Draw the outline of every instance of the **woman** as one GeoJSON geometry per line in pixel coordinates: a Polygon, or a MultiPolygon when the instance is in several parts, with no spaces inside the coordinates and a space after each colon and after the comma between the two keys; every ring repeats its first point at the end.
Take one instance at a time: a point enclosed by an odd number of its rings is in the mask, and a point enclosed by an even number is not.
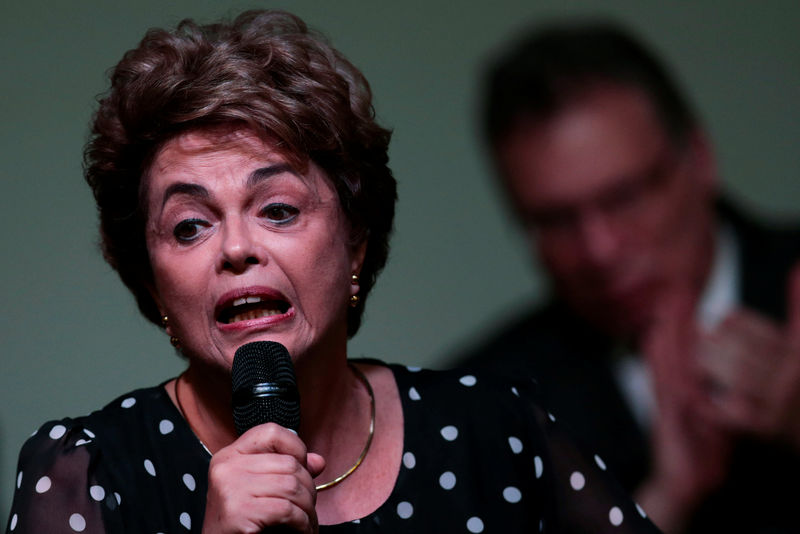
{"type": "Polygon", "coordinates": [[[366,298],[386,259],[396,195],[387,155],[389,133],[375,123],[368,83],[350,63],[292,14],[265,11],[245,13],[231,23],[201,26],[185,20],[173,33],[155,29],[115,67],[110,92],[101,100],[86,153],[86,176],[98,202],[104,255],[136,297],[142,313],[164,330],[189,365],[178,378],[121,396],[90,416],[47,423],[23,447],[9,532],[258,532],[279,525],[295,531],[389,532],[565,530],[576,526],[594,531],[650,532],[653,527],[607,479],[601,459],[587,462],[532,401],[527,384],[506,384],[464,373],[427,372],[371,361],[347,362],[347,339],[357,331],[366,298]],[[277,341],[289,349],[298,379],[302,416],[298,434],[272,423],[257,425],[238,437],[231,413],[231,364],[239,346],[262,340],[277,341]]]}

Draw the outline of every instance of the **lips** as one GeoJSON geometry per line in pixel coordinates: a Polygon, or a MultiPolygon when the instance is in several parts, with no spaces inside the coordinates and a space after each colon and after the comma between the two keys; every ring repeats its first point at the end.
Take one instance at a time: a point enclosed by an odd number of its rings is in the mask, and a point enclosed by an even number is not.
{"type": "Polygon", "coordinates": [[[274,291],[255,288],[250,288],[229,293],[221,299],[216,309],[217,322],[224,324],[233,324],[268,317],[285,315],[291,307],[287,299],[279,293],[274,291]]]}

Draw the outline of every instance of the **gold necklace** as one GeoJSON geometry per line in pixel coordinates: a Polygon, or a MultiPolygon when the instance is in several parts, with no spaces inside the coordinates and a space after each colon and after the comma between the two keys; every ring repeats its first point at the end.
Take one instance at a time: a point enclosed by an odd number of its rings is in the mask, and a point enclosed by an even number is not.
{"type": "MultiPolygon", "coordinates": [[[[349,469],[339,476],[328,482],[315,486],[316,491],[321,491],[332,487],[340,483],[354,472],[361,464],[369,451],[374,434],[376,416],[375,399],[374,393],[370,383],[366,376],[353,364],[348,362],[349,367],[365,386],[370,396],[370,419],[369,433],[364,448],[354,464],[349,469]]],[[[213,455],[208,448],[199,437],[188,418],[182,404],[179,392],[179,385],[184,373],[183,373],[176,379],[175,388],[175,396],[179,411],[200,443],[209,455],[213,455]]]]}
{"type": "Polygon", "coordinates": [[[321,491],[332,487],[340,483],[355,471],[361,464],[369,451],[374,434],[376,413],[374,392],[366,376],[353,364],[348,362],[348,365],[365,386],[370,396],[370,403],[371,417],[368,437],[364,447],[360,455],[354,464],[346,471],[341,475],[328,482],[316,486],[315,489],[321,491]]]}
{"type": "Polygon", "coordinates": [[[203,448],[210,456],[214,456],[213,455],[210,450],[202,440],[199,435],[197,431],[193,426],[188,418],[187,414],[183,407],[180,396],[179,391],[179,384],[185,373],[181,373],[176,380],[174,388],[175,390],[175,396],[179,411],[189,426],[192,432],[197,440],[203,448]]]}

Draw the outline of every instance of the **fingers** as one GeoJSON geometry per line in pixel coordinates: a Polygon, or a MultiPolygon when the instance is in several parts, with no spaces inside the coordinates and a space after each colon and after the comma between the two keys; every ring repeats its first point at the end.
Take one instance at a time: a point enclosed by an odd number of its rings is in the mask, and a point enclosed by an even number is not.
{"type": "Polygon", "coordinates": [[[237,452],[242,454],[278,453],[293,456],[300,464],[305,465],[307,451],[304,443],[295,433],[275,423],[266,423],[252,428],[243,434],[232,444],[237,452]]]}
{"type": "Polygon", "coordinates": [[[703,336],[698,344],[698,364],[708,385],[712,402],[700,407],[706,415],[735,431],[757,435],[767,439],[787,433],[787,429],[795,426],[788,421],[794,421],[800,413],[800,354],[791,338],[791,333],[773,322],[753,312],[740,310],[732,314],[715,330],[703,336]]]}
{"type": "Polygon", "coordinates": [[[321,455],[314,453],[308,453],[307,458],[307,468],[310,474],[313,478],[317,477],[325,469],[326,463],[325,459],[321,455]]]}
{"type": "Polygon", "coordinates": [[[676,398],[685,398],[692,395],[691,389],[693,369],[692,354],[696,331],[693,318],[694,301],[689,291],[676,289],[664,296],[656,309],[653,322],[642,343],[642,349],[650,367],[655,390],[660,403],[665,406],[673,403],[676,398]]]}
{"type": "Polygon", "coordinates": [[[315,508],[316,496],[312,473],[324,465],[324,459],[319,455],[307,453],[305,445],[296,434],[278,425],[271,423],[254,427],[241,436],[233,443],[217,452],[212,458],[209,469],[209,488],[207,496],[207,510],[203,532],[260,532],[269,526],[282,525],[300,532],[315,532],[317,523],[315,508]]]}
{"type": "Polygon", "coordinates": [[[760,395],[773,378],[786,351],[784,336],[779,327],[770,321],[752,312],[737,311],[724,320],[715,330],[699,335],[696,352],[698,365],[712,394],[728,391],[732,391],[745,395],[760,395]]]}

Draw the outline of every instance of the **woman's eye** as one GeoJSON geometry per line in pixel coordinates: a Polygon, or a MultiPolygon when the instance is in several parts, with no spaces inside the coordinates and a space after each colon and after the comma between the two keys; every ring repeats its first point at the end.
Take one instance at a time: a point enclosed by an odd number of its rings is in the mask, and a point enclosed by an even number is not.
{"type": "Polygon", "coordinates": [[[290,205],[282,203],[273,203],[263,208],[261,215],[273,222],[284,224],[289,222],[295,218],[299,212],[299,209],[290,205]]]}
{"type": "Polygon", "coordinates": [[[195,239],[203,226],[207,225],[207,223],[200,219],[187,219],[178,223],[173,230],[173,235],[178,241],[185,242],[189,242],[195,239]]]}

